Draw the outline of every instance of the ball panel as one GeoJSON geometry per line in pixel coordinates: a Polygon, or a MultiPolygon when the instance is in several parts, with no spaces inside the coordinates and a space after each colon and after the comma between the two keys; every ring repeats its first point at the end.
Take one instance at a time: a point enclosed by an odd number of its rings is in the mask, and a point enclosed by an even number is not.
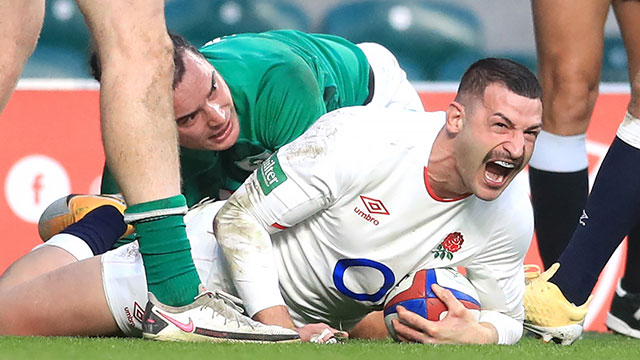
{"type": "Polygon", "coordinates": [[[411,299],[402,301],[395,304],[387,308],[385,308],[384,313],[385,316],[392,313],[397,313],[397,306],[399,305],[407,309],[424,317],[427,317],[427,310],[428,306],[424,299],[420,298],[415,299],[411,299]]]}
{"type": "Polygon", "coordinates": [[[384,308],[384,317],[387,328],[392,337],[397,340],[396,334],[391,321],[397,317],[397,306],[400,305],[413,312],[431,321],[438,321],[445,317],[448,312],[446,305],[437,297],[430,286],[436,283],[442,287],[449,290],[465,307],[471,311],[475,318],[479,318],[481,306],[479,302],[477,293],[469,281],[454,269],[450,268],[441,268],[437,269],[425,269],[417,271],[402,279],[388,295],[384,308]]]}
{"type": "Polygon", "coordinates": [[[437,283],[438,283],[438,277],[436,274],[436,269],[429,269],[425,270],[420,270],[420,272],[425,272],[426,274],[426,280],[424,284],[426,288],[426,297],[429,298],[437,298],[431,287],[432,284],[437,283]]]}
{"type": "Polygon", "coordinates": [[[464,304],[466,308],[480,309],[480,305],[479,301],[474,298],[470,295],[466,293],[456,289],[445,287],[445,289],[447,289],[452,292],[453,295],[464,304]],[[465,305],[468,304],[469,306],[465,305]],[[471,306],[473,307],[468,307],[471,306]]]}
{"type": "MultiPolygon", "coordinates": [[[[409,283],[410,285],[407,289],[396,294],[386,306],[396,305],[400,302],[417,298],[426,298],[426,286],[427,282],[426,280],[427,276],[426,274],[427,270],[419,270],[413,277],[413,281],[409,283]]],[[[403,279],[400,283],[407,281],[409,279],[403,279]]]]}
{"type": "Polygon", "coordinates": [[[427,306],[427,316],[422,316],[429,320],[436,321],[440,320],[440,316],[442,312],[447,312],[447,307],[441,300],[437,298],[429,298],[426,300],[427,306]]]}
{"type": "Polygon", "coordinates": [[[463,305],[466,308],[470,310],[481,310],[481,307],[478,301],[474,299],[471,300],[473,301],[464,300],[460,300],[460,301],[463,305]]]}

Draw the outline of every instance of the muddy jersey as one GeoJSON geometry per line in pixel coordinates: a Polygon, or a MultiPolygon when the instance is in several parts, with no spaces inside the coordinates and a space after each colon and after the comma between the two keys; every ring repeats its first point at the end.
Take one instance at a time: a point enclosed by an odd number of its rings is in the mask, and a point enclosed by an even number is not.
{"type": "MultiPolygon", "coordinates": [[[[339,37],[320,34],[308,34],[292,30],[278,30],[263,33],[234,35],[216,39],[199,49],[225,80],[230,90],[239,121],[240,131],[237,143],[229,149],[221,152],[203,151],[182,148],[180,157],[183,188],[188,204],[192,205],[206,196],[218,198],[220,189],[234,191],[261,162],[282,146],[292,141],[305,131],[317,118],[328,111],[343,107],[363,104],[369,95],[369,65],[363,51],[352,43],[339,37]]],[[[107,169],[103,175],[102,193],[120,192],[111,174],[107,169]]]]}
{"type": "Polygon", "coordinates": [[[299,139],[285,146],[264,162],[247,180],[216,217],[216,237],[224,250],[235,285],[250,315],[268,307],[285,304],[289,307],[293,318],[301,323],[325,322],[336,328],[350,329],[369,311],[382,309],[386,295],[405,275],[417,269],[461,266],[467,269],[468,278],[478,291],[483,309],[480,321],[491,322],[498,331],[500,343],[515,343],[522,335],[524,280],[522,263],[533,233],[533,217],[525,183],[518,177],[495,201],[483,201],[473,195],[458,199],[440,199],[432,193],[427,182],[429,156],[435,139],[444,124],[445,112],[425,113],[397,112],[388,108],[354,107],[337,110],[322,117],[299,139]],[[232,218],[225,216],[231,202],[242,210],[232,218]],[[223,225],[232,222],[233,226],[221,231],[223,225]],[[403,116],[402,127],[394,119],[403,116]],[[256,233],[254,223],[262,230],[256,233]]]}

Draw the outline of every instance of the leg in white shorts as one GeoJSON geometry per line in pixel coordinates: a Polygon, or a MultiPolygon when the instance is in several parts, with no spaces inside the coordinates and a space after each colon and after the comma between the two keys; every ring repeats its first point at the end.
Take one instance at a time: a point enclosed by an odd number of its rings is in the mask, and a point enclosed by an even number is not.
{"type": "MultiPolygon", "coordinates": [[[[102,275],[104,289],[108,305],[119,328],[128,336],[141,336],[141,326],[144,313],[144,307],[148,300],[145,273],[137,242],[134,242],[106,253],[102,257],[102,275]]],[[[223,255],[213,235],[212,223],[215,215],[225,202],[221,201],[199,206],[189,211],[185,218],[187,233],[190,240],[194,262],[199,275],[208,289],[218,289],[236,296],[236,291],[231,282],[223,255]]]]}
{"type": "Polygon", "coordinates": [[[357,45],[364,53],[370,65],[374,75],[374,94],[372,100],[367,106],[396,107],[397,106],[408,110],[419,111],[424,111],[423,105],[418,94],[407,78],[405,71],[400,67],[396,58],[390,51],[380,44],[374,43],[361,43],[357,45]]]}

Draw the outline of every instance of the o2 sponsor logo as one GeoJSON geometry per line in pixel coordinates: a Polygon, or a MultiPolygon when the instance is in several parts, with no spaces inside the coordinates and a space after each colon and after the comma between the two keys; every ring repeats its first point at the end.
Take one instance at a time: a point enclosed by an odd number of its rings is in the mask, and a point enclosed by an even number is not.
{"type": "Polygon", "coordinates": [[[354,259],[342,259],[337,262],[334,268],[333,277],[334,284],[339,291],[349,297],[359,301],[369,301],[375,303],[383,299],[386,294],[393,286],[395,282],[395,277],[392,270],[387,266],[379,262],[373,260],[360,258],[354,259]],[[367,286],[373,288],[378,286],[377,290],[370,289],[366,290],[362,288],[367,286]],[[356,287],[361,289],[354,289],[356,287]]]}
{"type": "Polygon", "coordinates": [[[30,223],[37,223],[41,214],[47,206],[55,200],[70,193],[70,181],[67,172],[55,159],[42,155],[31,155],[18,160],[9,170],[5,182],[5,196],[10,209],[21,219],[30,223]]]}

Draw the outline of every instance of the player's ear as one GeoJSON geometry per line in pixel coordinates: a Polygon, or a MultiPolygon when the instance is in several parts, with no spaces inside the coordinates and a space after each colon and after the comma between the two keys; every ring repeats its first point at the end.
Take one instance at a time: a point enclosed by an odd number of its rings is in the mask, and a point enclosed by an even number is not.
{"type": "Polygon", "coordinates": [[[452,101],[449,105],[446,112],[447,114],[446,122],[445,126],[448,133],[453,134],[459,133],[464,125],[464,120],[466,115],[464,106],[456,101],[452,101]]]}

